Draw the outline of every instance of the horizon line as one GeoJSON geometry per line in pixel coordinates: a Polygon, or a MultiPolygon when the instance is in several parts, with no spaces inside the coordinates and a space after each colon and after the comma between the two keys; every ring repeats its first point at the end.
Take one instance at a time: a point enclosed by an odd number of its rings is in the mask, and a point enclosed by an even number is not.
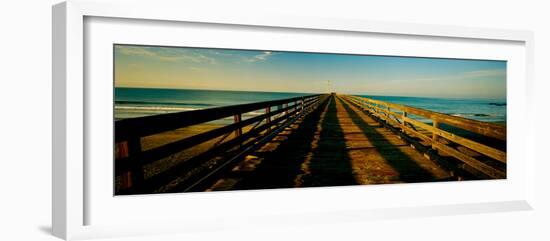
{"type": "Polygon", "coordinates": [[[145,87],[137,86],[133,87],[129,86],[114,86],[114,88],[143,89],[152,89],[175,90],[190,90],[213,91],[222,91],[245,92],[251,92],[274,93],[280,93],[313,94],[328,94],[332,93],[348,95],[366,96],[389,97],[402,97],[423,98],[446,99],[460,99],[496,100],[500,100],[507,101],[507,96],[503,97],[456,97],[434,96],[413,96],[409,95],[389,94],[379,94],[359,93],[355,93],[335,92],[333,91],[320,93],[321,92],[310,92],[306,91],[302,92],[286,91],[277,91],[255,90],[243,90],[221,89],[213,89],[191,88],[165,87],[145,87]]]}

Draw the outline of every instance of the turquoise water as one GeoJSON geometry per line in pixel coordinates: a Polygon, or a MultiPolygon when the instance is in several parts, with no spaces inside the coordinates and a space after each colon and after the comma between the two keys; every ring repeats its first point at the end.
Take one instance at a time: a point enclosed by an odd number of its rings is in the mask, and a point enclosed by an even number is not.
{"type": "MultiPolygon", "coordinates": [[[[260,92],[244,91],[195,90],[183,89],[155,89],[133,88],[115,88],[115,119],[122,119],[177,112],[216,107],[272,100],[289,98],[306,95],[312,95],[309,93],[260,92]]],[[[364,97],[406,105],[476,120],[491,122],[506,122],[506,100],[463,99],[427,98],[421,97],[377,96],[369,96],[365,95],[364,97]]],[[[258,115],[263,113],[262,109],[261,111],[248,113],[248,116],[258,115]]]]}

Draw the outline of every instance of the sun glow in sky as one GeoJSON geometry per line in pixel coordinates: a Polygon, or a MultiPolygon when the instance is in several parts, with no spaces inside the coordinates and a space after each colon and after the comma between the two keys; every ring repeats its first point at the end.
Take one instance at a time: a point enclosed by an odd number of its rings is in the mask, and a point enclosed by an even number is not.
{"type": "Polygon", "coordinates": [[[293,52],[192,48],[115,45],[115,87],[122,87],[232,90],[313,93],[323,93],[327,91],[327,81],[330,81],[330,91],[339,93],[356,94],[431,97],[506,99],[506,61],[448,59],[355,55],[293,52]]]}

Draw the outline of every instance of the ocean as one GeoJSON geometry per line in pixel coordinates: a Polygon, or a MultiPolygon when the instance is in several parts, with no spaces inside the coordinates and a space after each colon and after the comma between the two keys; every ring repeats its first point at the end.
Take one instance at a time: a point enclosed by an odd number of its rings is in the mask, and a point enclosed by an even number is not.
{"type": "MultiPolygon", "coordinates": [[[[201,90],[179,89],[161,89],[127,88],[117,87],[115,90],[115,119],[122,119],[193,110],[216,107],[288,98],[312,94],[306,93],[263,92],[241,91],[201,90]]],[[[371,96],[365,95],[364,97],[401,104],[466,118],[489,122],[506,122],[506,100],[461,99],[439,98],[411,97],[385,96],[371,96]]],[[[248,117],[263,114],[263,111],[247,113],[248,117]]],[[[228,122],[233,118],[231,117],[220,121],[224,122],[228,122]]],[[[421,118],[417,119],[425,121],[421,118]]]]}

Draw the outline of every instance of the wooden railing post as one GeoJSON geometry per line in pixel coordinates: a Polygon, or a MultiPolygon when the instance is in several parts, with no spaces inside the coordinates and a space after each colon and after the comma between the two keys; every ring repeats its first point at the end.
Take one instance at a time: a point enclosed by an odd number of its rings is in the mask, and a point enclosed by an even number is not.
{"type": "MultiPolygon", "coordinates": [[[[241,114],[238,114],[234,115],[234,123],[238,123],[241,122],[241,116],[242,118],[241,114]]],[[[242,135],[242,127],[240,127],[235,130],[235,136],[238,137],[242,135]]]]}
{"type": "MultiPolygon", "coordinates": [[[[270,133],[271,131],[271,116],[267,116],[266,119],[266,125],[268,126],[267,129],[267,133],[270,133]]],[[[266,107],[265,110],[265,114],[269,115],[271,111],[271,107],[266,107]]]]}
{"type": "Polygon", "coordinates": [[[406,121],[407,113],[408,112],[404,111],[402,113],[402,124],[401,129],[403,133],[406,133],[405,129],[406,127],[406,121]]]}
{"type": "Polygon", "coordinates": [[[373,103],[371,102],[369,102],[368,105],[369,108],[371,113],[374,114],[376,114],[377,110],[375,107],[377,106],[373,103]]]}
{"type": "Polygon", "coordinates": [[[301,99],[301,101],[300,114],[303,114],[304,112],[305,104],[305,100],[303,96],[301,99]]]}
{"type": "Polygon", "coordinates": [[[136,192],[139,193],[144,183],[144,178],[143,167],[140,162],[140,158],[142,150],[141,145],[141,137],[132,137],[127,140],[129,141],[117,143],[118,150],[117,157],[129,157],[127,161],[131,162],[131,168],[126,173],[122,175],[122,182],[121,189],[125,189],[132,188],[134,193],[136,192]]]}
{"type": "MultiPolygon", "coordinates": [[[[119,159],[128,157],[128,144],[125,140],[124,142],[121,142],[115,143],[115,159],[119,159]]],[[[130,171],[123,173],[121,176],[121,188],[125,189],[131,187],[132,182],[131,179],[131,172],[130,171]]]]}
{"type": "Polygon", "coordinates": [[[432,133],[432,149],[435,150],[436,150],[436,144],[438,137],[437,133],[434,131],[439,128],[439,122],[437,120],[433,119],[432,121],[434,130],[432,133]]]}
{"type": "Polygon", "coordinates": [[[309,110],[310,111],[311,111],[319,106],[320,98],[321,97],[318,97],[314,99],[312,104],[310,105],[309,110]]]}

